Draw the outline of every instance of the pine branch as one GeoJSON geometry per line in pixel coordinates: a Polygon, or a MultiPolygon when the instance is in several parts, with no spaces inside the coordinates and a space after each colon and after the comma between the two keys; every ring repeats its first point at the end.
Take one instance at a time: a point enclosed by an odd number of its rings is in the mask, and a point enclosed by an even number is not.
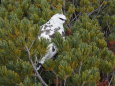
{"type": "MultiPolygon", "coordinates": [[[[88,12],[88,16],[92,15],[94,12],[99,12],[97,13],[98,15],[101,10],[102,9],[106,6],[103,6],[103,2],[98,8],[89,13],[88,12]]],[[[70,27],[71,23],[75,20],[79,21],[78,20],[80,19],[76,18],[83,13],[80,12],[77,16],[74,16],[76,17],[72,19],[69,24],[66,25],[70,27]]],[[[74,1],[75,0],[73,0],[73,1],[74,1]]]]}
{"type": "Polygon", "coordinates": [[[25,45],[26,50],[28,54],[28,57],[31,63],[34,70],[36,74],[36,75],[41,82],[44,86],[48,86],[44,80],[42,78],[38,72],[32,60],[30,53],[29,48],[25,45]]]}

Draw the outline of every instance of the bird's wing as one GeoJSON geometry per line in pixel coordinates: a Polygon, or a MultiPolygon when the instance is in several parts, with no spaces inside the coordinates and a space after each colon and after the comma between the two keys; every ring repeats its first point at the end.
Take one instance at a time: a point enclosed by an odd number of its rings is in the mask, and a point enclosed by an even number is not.
{"type": "Polygon", "coordinates": [[[40,34],[38,36],[39,40],[41,37],[43,38],[51,40],[51,39],[50,35],[54,34],[53,27],[54,29],[53,24],[49,23],[51,22],[49,20],[48,22],[41,26],[40,29],[40,34]]]}
{"type": "Polygon", "coordinates": [[[42,31],[46,31],[51,30],[52,26],[53,28],[53,23],[52,25],[50,21],[48,21],[48,22],[44,24],[41,26],[40,27],[41,32],[42,31]]]}

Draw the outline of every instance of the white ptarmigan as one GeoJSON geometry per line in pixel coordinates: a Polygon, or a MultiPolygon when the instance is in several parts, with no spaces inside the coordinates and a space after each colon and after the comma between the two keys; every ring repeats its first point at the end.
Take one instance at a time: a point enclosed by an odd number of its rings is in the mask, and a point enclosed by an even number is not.
{"type": "Polygon", "coordinates": [[[53,43],[52,43],[51,39],[52,39],[54,34],[56,33],[54,32],[59,32],[64,39],[65,30],[64,32],[64,29],[63,24],[64,24],[66,20],[66,16],[62,14],[56,13],[58,14],[53,15],[49,21],[41,26],[40,29],[41,32],[39,36],[38,35],[38,39],[44,38],[50,41],[50,43],[47,48],[47,51],[43,58],[38,62],[37,66],[37,70],[39,70],[41,68],[42,64],[44,64],[45,61],[51,58],[53,58],[53,57],[57,52],[58,49],[57,48],[55,44],[53,43]]]}

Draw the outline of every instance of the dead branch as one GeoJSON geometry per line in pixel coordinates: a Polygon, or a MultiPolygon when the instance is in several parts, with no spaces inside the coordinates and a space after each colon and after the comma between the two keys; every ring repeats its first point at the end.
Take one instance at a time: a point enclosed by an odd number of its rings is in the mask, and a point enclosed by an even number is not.
{"type": "Polygon", "coordinates": [[[36,75],[40,81],[44,86],[48,86],[44,80],[42,78],[36,68],[32,60],[30,53],[29,48],[25,45],[26,50],[28,54],[28,57],[31,63],[34,70],[36,74],[36,75]]]}
{"type": "Polygon", "coordinates": [[[88,12],[88,16],[92,15],[93,13],[98,11],[99,9],[99,12],[103,5],[103,2],[98,8],[89,13],[88,12]]]}

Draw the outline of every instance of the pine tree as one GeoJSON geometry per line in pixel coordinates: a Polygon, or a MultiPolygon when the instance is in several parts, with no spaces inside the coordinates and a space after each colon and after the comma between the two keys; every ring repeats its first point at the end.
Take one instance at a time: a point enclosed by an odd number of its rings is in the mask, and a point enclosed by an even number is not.
{"type": "Polygon", "coordinates": [[[114,32],[115,26],[115,19],[114,15],[115,1],[111,0],[107,1],[108,0],[1,0],[0,7],[0,86],[42,86],[42,84],[47,86],[60,86],[58,85],[65,86],[97,86],[98,81],[102,81],[105,79],[111,79],[107,81],[108,85],[115,84],[114,73],[115,57],[113,53],[108,49],[107,44],[107,40],[114,40],[115,30],[114,32]],[[49,20],[51,16],[57,13],[63,13],[68,17],[67,21],[65,25],[66,37],[64,41],[61,37],[60,34],[56,33],[55,37],[52,41],[55,43],[58,48],[58,54],[55,60],[51,59],[49,60],[43,65],[44,69],[37,73],[33,65],[35,62],[36,56],[39,60],[43,57],[46,52],[47,44],[48,46],[48,41],[44,39],[38,40],[37,37],[39,33],[40,26],[45,23],[49,20]],[[108,78],[110,74],[112,77],[108,78]],[[102,73],[104,76],[102,77],[102,73]],[[40,76],[42,79],[41,81],[40,76]]]}

